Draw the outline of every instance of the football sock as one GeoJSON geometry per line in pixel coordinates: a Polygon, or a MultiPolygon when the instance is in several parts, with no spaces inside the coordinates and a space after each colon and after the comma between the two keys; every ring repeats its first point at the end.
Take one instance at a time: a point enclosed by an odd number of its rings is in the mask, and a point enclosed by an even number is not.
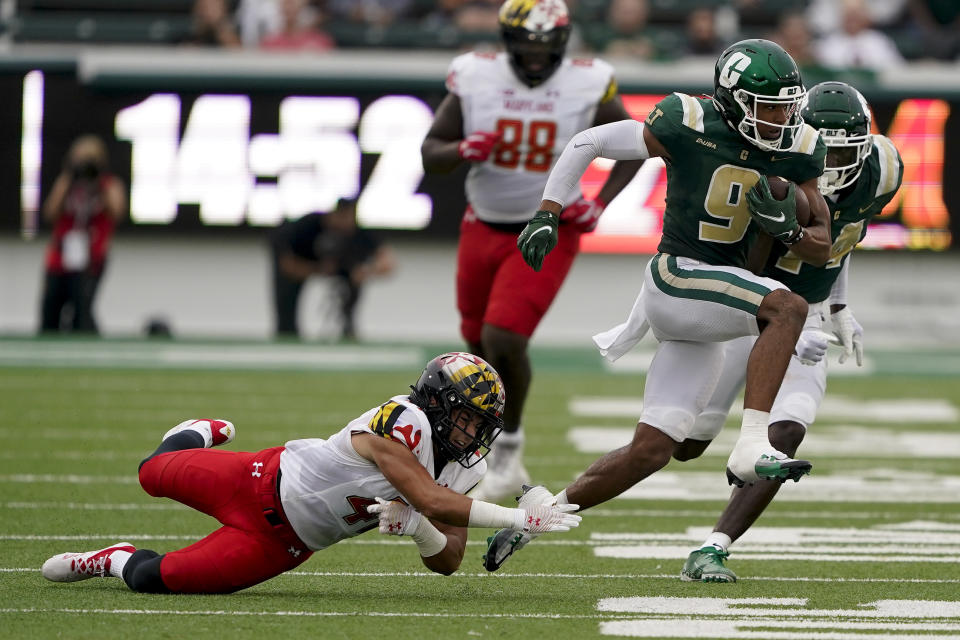
{"type": "Polygon", "coordinates": [[[710,533],[701,547],[711,546],[715,547],[721,551],[725,552],[732,543],[732,539],[727,535],[717,531],[710,533]]]}
{"type": "Polygon", "coordinates": [[[190,429],[186,429],[163,440],[156,450],[140,463],[140,467],[149,460],[158,455],[169,452],[197,448],[204,448],[205,444],[204,436],[198,431],[190,429]]]}
{"type": "Polygon", "coordinates": [[[765,412],[751,409],[744,409],[740,435],[740,439],[747,439],[751,440],[758,439],[768,442],[768,434],[769,412],[765,412]]]}
{"type": "Polygon", "coordinates": [[[515,449],[524,444],[525,437],[521,426],[517,431],[512,432],[502,431],[495,442],[496,446],[506,449],[515,449]]]}
{"type": "Polygon", "coordinates": [[[170,589],[166,587],[161,578],[160,567],[163,556],[151,550],[143,549],[137,551],[128,558],[122,576],[124,581],[130,589],[137,592],[152,593],[171,593],[170,589]]]}
{"type": "Polygon", "coordinates": [[[119,550],[110,554],[110,565],[109,574],[113,577],[122,578],[123,570],[132,554],[133,553],[121,550],[119,550]]]}

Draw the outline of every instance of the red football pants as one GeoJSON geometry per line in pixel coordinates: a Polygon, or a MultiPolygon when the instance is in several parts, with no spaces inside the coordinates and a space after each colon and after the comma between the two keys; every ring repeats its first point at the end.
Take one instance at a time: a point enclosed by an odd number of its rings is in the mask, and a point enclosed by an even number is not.
{"type": "Polygon", "coordinates": [[[480,342],[482,325],[489,324],[530,338],[558,293],[579,251],[580,231],[570,226],[561,226],[557,247],[546,256],[541,271],[537,272],[525,263],[516,243],[518,234],[496,229],[478,220],[469,206],[461,222],[458,252],[457,279],[457,303],[461,318],[461,334],[468,343],[475,344],[480,342]]]}
{"type": "Polygon", "coordinates": [[[171,498],[218,519],[224,526],[190,546],[164,555],[160,567],[161,577],[167,588],[176,593],[228,593],[254,585],[294,568],[306,561],[312,554],[296,535],[283,514],[275,483],[283,446],[254,453],[201,449],[190,449],[159,454],[141,466],[139,477],[142,487],[150,496],[171,498]]]}

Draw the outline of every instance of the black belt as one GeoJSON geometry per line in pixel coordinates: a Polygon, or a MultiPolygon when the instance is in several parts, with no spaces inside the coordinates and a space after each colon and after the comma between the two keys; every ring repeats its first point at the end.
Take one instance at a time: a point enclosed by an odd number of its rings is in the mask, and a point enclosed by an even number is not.
{"type": "MultiPolygon", "coordinates": [[[[277,510],[270,508],[263,510],[265,518],[270,525],[274,527],[284,526],[288,523],[285,520],[277,510]]],[[[280,493],[281,471],[278,465],[276,474],[275,485],[276,504],[281,505],[280,493]]]]}

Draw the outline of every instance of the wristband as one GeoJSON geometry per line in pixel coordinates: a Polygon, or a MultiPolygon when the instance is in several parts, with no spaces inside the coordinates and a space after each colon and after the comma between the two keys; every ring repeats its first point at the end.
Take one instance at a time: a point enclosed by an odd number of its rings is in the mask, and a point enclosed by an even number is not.
{"type": "Polygon", "coordinates": [[[782,240],[783,244],[788,246],[792,246],[796,244],[802,240],[804,236],[804,229],[801,225],[788,239],[782,240]]]}
{"type": "Polygon", "coordinates": [[[518,529],[523,528],[525,512],[520,509],[503,507],[495,504],[477,500],[473,500],[471,506],[468,522],[468,527],[489,528],[513,528],[518,529]]]}
{"type": "Polygon", "coordinates": [[[430,522],[428,518],[422,516],[420,522],[412,535],[413,540],[417,546],[421,556],[425,558],[433,556],[439,553],[446,547],[448,540],[445,534],[441,532],[430,522]]]}

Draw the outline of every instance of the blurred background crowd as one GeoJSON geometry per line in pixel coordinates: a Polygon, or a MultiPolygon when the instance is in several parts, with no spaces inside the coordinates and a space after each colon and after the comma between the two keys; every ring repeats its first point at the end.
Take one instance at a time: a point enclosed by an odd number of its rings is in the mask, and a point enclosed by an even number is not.
{"type": "MultiPolygon", "coordinates": [[[[230,47],[276,51],[318,51],[370,47],[459,50],[498,42],[497,13],[502,0],[1,0],[0,7],[1,36],[14,42],[66,42],[230,47]]],[[[944,0],[568,0],[575,22],[570,52],[663,61],[689,56],[716,56],[726,43],[749,37],[764,37],[778,42],[807,69],[861,69],[868,73],[910,60],[927,59],[955,60],[960,54],[960,1],[944,0]]]]}

